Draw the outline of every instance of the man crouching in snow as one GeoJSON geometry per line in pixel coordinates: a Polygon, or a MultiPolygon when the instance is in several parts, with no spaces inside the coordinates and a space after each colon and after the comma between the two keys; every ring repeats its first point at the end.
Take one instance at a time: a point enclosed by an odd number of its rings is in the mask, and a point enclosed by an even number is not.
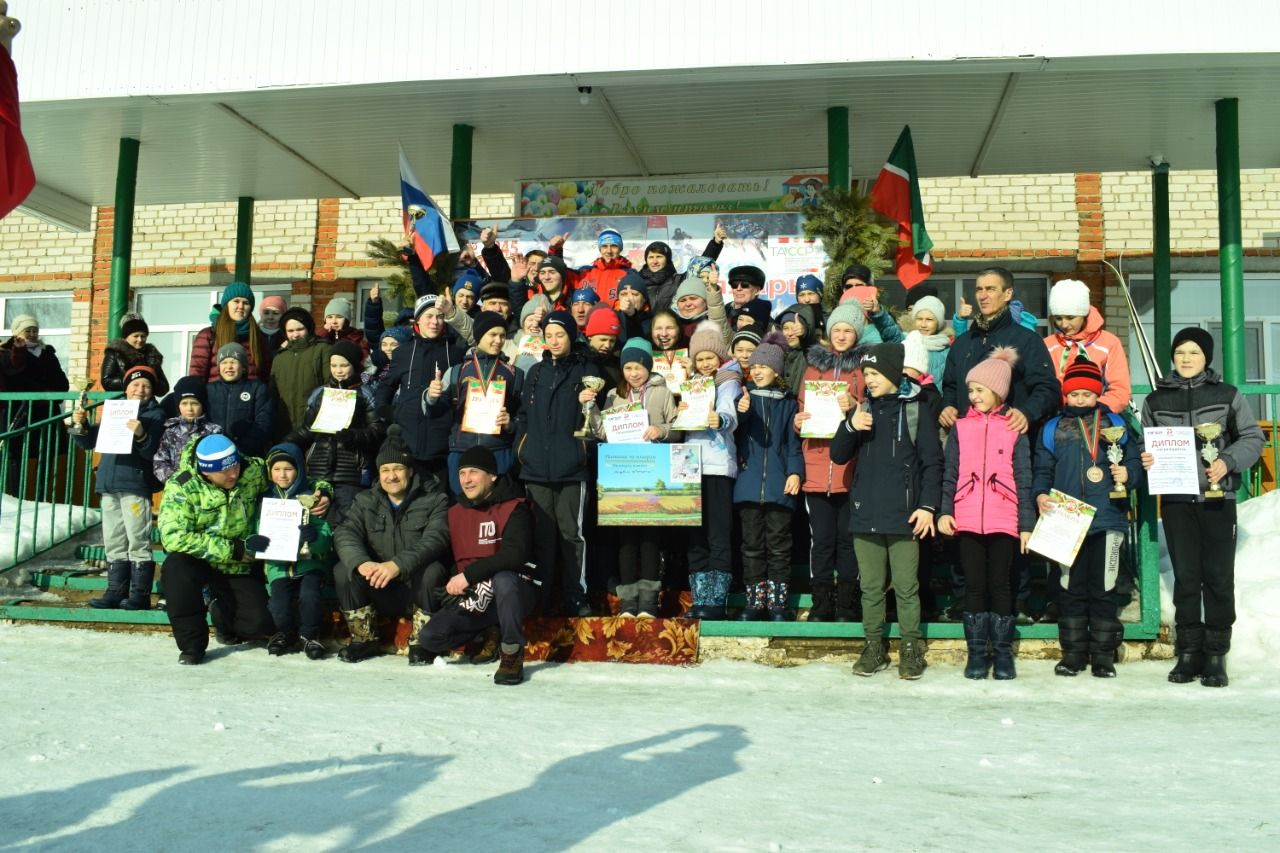
{"type": "Polygon", "coordinates": [[[240,637],[270,636],[273,631],[261,566],[255,563],[249,541],[254,537],[258,502],[267,485],[266,467],[262,459],[241,457],[235,444],[225,435],[215,434],[190,442],[182,452],[176,474],[166,482],[158,522],[163,547],[168,553],[160,575],[167,613],[180,654],[179,664],[192,665],[203,663],[208,644],[203,587],[208,586],[212,593],[207,610],[222,644],[241,643],[240,637]]]}
{"type": "MultiPolygon", "coordinates": [[[[418,645],[409,649],[410,664],[425,664],[498,625],[501,641],[501,661],[494,678],[496,684],[513,685],[523,682],[524,620],[536,604],[538,579],[531,560],[533,517],[521,490],[508,477],[500,476],[494,454],[484,447],[474,447],[463,453],[458,464],[462,497],[447,511],[456,573],[447,581],[446,592],[457,599],[432,616],[418,638],[418,645]]],[[[494,657],[483,650],[471,660],[475,663],[490,662],[494,657]]]]}

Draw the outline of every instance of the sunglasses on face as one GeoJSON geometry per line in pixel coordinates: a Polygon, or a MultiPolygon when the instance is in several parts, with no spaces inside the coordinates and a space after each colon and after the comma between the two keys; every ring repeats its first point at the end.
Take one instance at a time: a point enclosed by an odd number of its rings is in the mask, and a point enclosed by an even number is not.
{"type": "Polygon", "coordinates": [[[730,288],[734,290],[741,289],[749,289],[752,285],[748,283],[744,282],[730,282],[730,288]]]}

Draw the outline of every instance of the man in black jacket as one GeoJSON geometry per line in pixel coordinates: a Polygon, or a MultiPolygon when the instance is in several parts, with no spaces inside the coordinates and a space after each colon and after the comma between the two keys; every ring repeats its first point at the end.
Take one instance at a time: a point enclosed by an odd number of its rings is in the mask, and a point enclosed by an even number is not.
{"type": "MultiPolygon", "coordinates": [[[[530,557],[533,541],[533,515],[519,487],[508,478],[499,476],[495,456],[485,447],[472,447],[463,453],[458,467],[462,496],[447,512],[455,571],[444,590],[454,600],[432,616],[409,653],[411,665],[430,663],[435,657],[474,639],[477,635],[495,625],[500,628],[501,662],[494,683],[512,685],[523,681],[524,620],[536,604],[538,579],[530,557]]],[[[487,662],[493,658],[482,654],[473,659],[474,663],[487,662]]]]}
{"type": "Polygon", "coordinates": [[[573,434],[583,424],[582,406],[594,402],[598,390],[584,388],[583,377],[599,377],[598,370],[573,343],[578,330],[572,315],[565,311],[553,311],[543,323],[547,348],[542,361],[530,367],[525,379],[521,406],[517,415],[516,452],[536,520],[534,548],[541,576],[552,582],[558,565],[564,611],[571,616],[591,615],[585,594],[585,548],[582,520],[594,441],[573,434]]]}
{"type": "Polygon", "coordinates": [[[956,338],[948,353],[942,388],[943,408],[938,424],[949,429],[969,408],[965,378],[970,370],[983,361],[996,346],[1012,346],[1018,351],[1008,400],[1011,428],[1023,433],[1056,413],[1062,403],[1061,389],[1044,342],[1037,334],[1013,321],[1007,306],[1014,297],[1012,272],[1000,266],[981,270],[977,277],[976,299],[979,316],[968,331],[956,338]]]}
{"type": "Polygon", "coordinates": [[[381,653],[376,627],[376,613],[398,617],[412,616],[411,647],[415,643],[433,608],[432,592],[444,583],[449,550],[446,495],[437,480],[416,476],[398,426],[392,426],[377,459],[379,485],[358,494],[333,538],[339,560],[334,568],[336,593],[352,639],[338,654],[342,660],[355,663],[381,653]]]}

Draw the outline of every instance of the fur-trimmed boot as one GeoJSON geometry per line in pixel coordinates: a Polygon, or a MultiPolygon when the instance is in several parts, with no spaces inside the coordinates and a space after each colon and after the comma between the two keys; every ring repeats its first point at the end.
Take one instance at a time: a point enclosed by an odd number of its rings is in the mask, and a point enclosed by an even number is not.
{"type": "Polygon", "coordinates": [[[415,666],[428,665],[434,661],[436,655],[423,648],[420,644],[421,633],[430,620],[431,615],[422,609],[415,607],[413,612],[411,629],[408,639],[407,653],[409,666],[415,666]]]}
{"type": "Polygon", "coordinates": [[[964,673],[966,678],[977,680],[986,679],[991,665],[990,644],[991,614],[986,612],[977,613],[963,612],[962,619],[968,655],[964,673]]]}
{"type": "Polygon", "coordinates": [[[128,596],[130,591],[132,564],[126,560],[112,560],[107,567],[107,588],[102,596],[88,601],[89,606],[96,609],[117,609],[128,596]]]}
{"type": "Polygon", "coordinates": [[[1176,627],[1175,649],[1177,653],[1177,663],[1168,675],[1168,682],[1180,684],[1188,683],[1199,679],[1204,671],[1206,661],[1204,652],[1205,630],[1204,625],[1189,625],[1176,627]]]}
{"type": "Polygon", "coordinates": [[[375,612],[372,606],[367,605],[353,610],[342,612],[351,635],[351,641],[339,651],[338,656],[343,662],[353,663],[362,661],[382,654],[381,645],[376,634],[375,612]]]}
{"type": "Polygon", "coordinates": [[[129,597],[120,604],[121,609],[130,610],[151,610],[151,599],[156,567],[155,561],[132,562],[130,577],[129,597]]]}

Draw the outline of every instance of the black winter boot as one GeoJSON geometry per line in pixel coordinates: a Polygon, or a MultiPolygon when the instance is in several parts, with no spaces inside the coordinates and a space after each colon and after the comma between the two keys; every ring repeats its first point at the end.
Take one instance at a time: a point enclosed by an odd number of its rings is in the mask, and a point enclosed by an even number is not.
{"type": "Polygon", "coordinates": [[[990,619],[992,646],[994,654],[993,678],[997,680],[1011,680],[1016,678],[1016,670],[1012,647],[1016,633],[1015,617],[991,614],[990,619]]]}
{"type": "Polygon", "coordinates": [[[131,563],[130,590],[128,599],[121,603],[121,609],[130,610],[151,610],[151,597],[156,565],[153,561],[131,563]]]}
{"type": "Polygon", "coordinates": [[[500,664],[494,676],[494,683],[500,685],[517,685],[522,683],[523,677],[524,646],[519,646],[513,651],[509,652],[503,643],[500,664]]]}
{"type": "Polygon", "coordinates": [[[977,680],[987,679],[991,662],[989,644],[992,613],[978,613],[964,612],[962,618],[968,653],[964,674],[966,678],[977,680]]]}
{"type": "Polygon", "coordinates": [[[1075,676],[1088,665],[1089,642],[1088,619],[1083,617],[1060,617],[1058,625],[1059,639],[1062,652],[1061,661],[1055,666],[1054,673],[1060,676],[1075,676]]]}
{"type": "Polygon", "coordinates": [[[1211,687],[1228,687],[1229,680],[1225,665],[1226,656],[1229,651],[1232,633],[1232,628],[1220,629],[1210,629],[1206,628],[1204,645],[1205,663],[1200,679],[1202,686],[1211,687]]]}
{"type": "Polygon", "coordinates": [[[1168,675],[1168,682],[1180,684],[1192,682],[1200,678],[1205,668],[1205,656],[1204,651],[1205,629],[1204,625],[1189,625],[1176,627],[1175,650],[1177,654],[1177,662],[1168,675]]]}
{"type": "Polygon", "coordinates": [[[129,596],[132,565],[129,561],[116,561],[109,562],[107,569],[107,587],[102,597],[88,600],[89,606],[96,609],[120,609],[122,602],[129,596]]]}
{"type": "Polygon", "coordinates": [[[814,580],[811,584],[811,605],[808,616],[807,621],[812,622],[827,622],[834,621],[836,617],[835,602],[835,584],[831,581],[822,581],[814,580]]]}
{"type": "Polygon", "coordinates": [[[299,650],[297,637],[283,632],[278,632],[269,639],[267,646],[267,650],[271,656],[280,656],[295,652],[299,650]]]}
{"type": "Polygon", "coordinates": [[[795,613],[789,608],[789,584],[785,582],[779,582],[767,581],[766,586],[766,604],[769,620],[775,622],[795,621],[795,613]]]}
{"type": "Polygon", "coordinates": [[[747,602],[738,617],[738,621],[761,621],[767,618],[767,581],[747,585],[745,592],[747,602]]]}
{"type": "Polygon", "coordinates": [[[1117,619],[1113,618],[1091,618],[1089,624],[1091,672],[1093,676],[1103,678],[1113,678],[1117,676],[1114,664],[1116,651],[1123,639],[1123,626],[1117,619]]]}
{"type": "Polygon", "coordinates": [[[303,650],[307,658],[311,660],[319,660],[324,659],[327,655],[327,651],[324,645],[317,640],[312,638],[304,638],[303,650]]]}
{"type": "Polygon", "coordinates": [[[860,584],[855,580],[839,581],[836,586],[835,603],[835,621],[841,623],[861,622],[863,617],[860,584]]]}

